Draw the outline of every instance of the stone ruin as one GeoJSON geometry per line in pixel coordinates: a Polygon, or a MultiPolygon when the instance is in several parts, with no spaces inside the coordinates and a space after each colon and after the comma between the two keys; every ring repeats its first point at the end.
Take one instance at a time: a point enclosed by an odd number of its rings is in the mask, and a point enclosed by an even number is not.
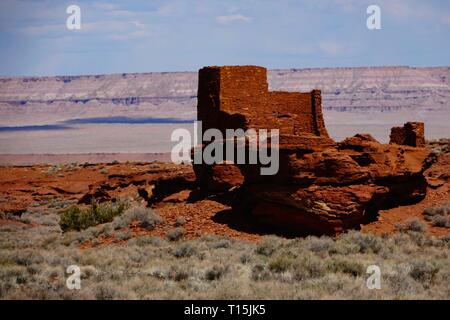
{"type": "Polygon", "coordinates": [[[240,209],[244,208],[260,221],[283,230],[304,233],[334,234],[348,228],[354,228],[375,218],[378,210],[420,200],[425,196],[427,185],[423,172],[430,164],[428,149],[424,148],[423,123],[408,123],[402,128],[392,128],[391,144],[381,144],[368,134],[358,134],[337,143],[329,137],[323,120],[320,89],[305,93],[274,91],[268,91],[267,69],[255,66],[203,67],[199,72],[198,101],[198,120],[202,121],[204,131],[210,128],[217,128],[225,135],[225,129],[250,128],[279,129],[279,172],[272,176],[260,175],[259,166],[226,162],[212,165],[193,164],[197,183],[204,192],[210,193],[233,194],[240,209]]]}
{"type": "Polygon", "coordinates": [[[425,147],[424,123],[418,122],[408,122],[402,127],[393,127],[391,130],[390,139],[390,143],[402,145],[406,145],[416,147],[425,147]]]}
{"type": "Polygon", "coordinates": [[[198,104],[198,120],[203,120],[203,129],[216,128],[223,130],[227,128],[265,128],[278,128],[282,135],[300,136],[306,134],[317,137],[329,138],[324,124],[321,107],[321,90],[314,90],[308,93],[273,91],[268,91],[267,71],[264,67],[250,66],[226,66],[224,67],[205,67],[199,71],[198,104]]]}

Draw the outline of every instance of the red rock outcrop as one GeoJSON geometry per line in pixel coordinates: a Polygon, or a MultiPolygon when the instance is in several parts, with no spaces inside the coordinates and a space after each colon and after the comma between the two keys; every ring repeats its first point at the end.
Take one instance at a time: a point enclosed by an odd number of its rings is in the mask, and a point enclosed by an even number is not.
{"type": "MultiPolygon", "coordinates": [[[[416,123],[406,126],[403,142],[414,146],[407,146],[402,143],[383,145],[367,134],[359,134],[338,143],[329,137],[324,124],[321,107],[321,95],[319,89],[308,93],[274,92],[268,91],[265,68],[252,66],[228,67],[206,67],[199,71],[198,118],[203,124],[203,130],[217,127],[225,137],[225,129],[279,129],[279,171],[274,175],[260,175],[260,165],[230,163],[230,158],[224,163],[208,165],[193,163],[197,181],[204,190],[210,192],[225,192],[238,189],[246,208],[262,222],[296,232],[336,233],[348,228],[353,228],[374,218],[378,210],[419,200],[425,196],[427,184],[422,172],[429,166],[429,150],[415,146],[422,146],[423,127],[416,123]],[[410,132],[415,132],[415,143],[411,143],[410,132]]],[[[202,144],[194,153],[204,149],[202,144]]],[[[395,138],[401,134],[395,133],[395,138]]]]}

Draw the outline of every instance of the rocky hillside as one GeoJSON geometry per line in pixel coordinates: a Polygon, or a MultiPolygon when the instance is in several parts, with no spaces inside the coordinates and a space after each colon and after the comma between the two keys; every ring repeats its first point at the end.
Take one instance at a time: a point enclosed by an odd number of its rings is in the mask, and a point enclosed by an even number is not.
{"type": "MultiPolygon", "coordinates": [[[[144,117],[190,119],[195,119],[197,83],[197,72],[171,72],[169,73],[152,73],[76,76],[0,78],[0,126],[10,126],[48,124],[76,119],[115,117],[144,117]]],[[[372,67],[368,68],[333,68],[274,70],[269,72],[270,90],[305,91],[315,88],[323,89],[323,110],[352,112],[369,111],[384,111],[391,112],[404,110],[408,112],[436,112],[446,115],[450,107],[450,67],[428,68],[393,67],[372,67]]]]}

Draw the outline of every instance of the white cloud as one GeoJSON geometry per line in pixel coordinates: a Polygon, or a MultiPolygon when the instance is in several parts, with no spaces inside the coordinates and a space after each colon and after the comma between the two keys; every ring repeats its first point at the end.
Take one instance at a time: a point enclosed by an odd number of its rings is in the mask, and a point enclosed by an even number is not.
{"type": "Polygon", "coordinates": [[[252,19],[249,17],[245,16],[241,14],[234,14],[230,15],[216,16],[216,22],[220,24],[229,24],[235,22],[248,22],[252,19]]]}

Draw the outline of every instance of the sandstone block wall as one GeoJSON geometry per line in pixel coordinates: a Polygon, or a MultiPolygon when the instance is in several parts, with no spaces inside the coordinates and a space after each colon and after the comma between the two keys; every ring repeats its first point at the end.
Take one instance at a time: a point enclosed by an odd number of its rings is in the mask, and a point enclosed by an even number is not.
{"type": "Polygon", "coordinates": [[[321,90],[314,90],[308,93],[273,91],[268,91],[267,72],[266,68],[255,66],[225,66],[223,67],[206,67],[199,70],[198,111],[198,120],[203,120],[203,129],[217,128],[223,131],[228,128],[280,129],[280,135],[312,135],[327,138],[329,137],[324,124],[321,106],[321,90]]]}
{"type": "Polygon", "coordinates": [[[390,140],[390,144],[394,144],[405,145],[415,147],[424,147],[425,145],[424,127],[424,123],[420,122],[408,122],[402,127],[394,127],[391,129],[390,140]]]}

